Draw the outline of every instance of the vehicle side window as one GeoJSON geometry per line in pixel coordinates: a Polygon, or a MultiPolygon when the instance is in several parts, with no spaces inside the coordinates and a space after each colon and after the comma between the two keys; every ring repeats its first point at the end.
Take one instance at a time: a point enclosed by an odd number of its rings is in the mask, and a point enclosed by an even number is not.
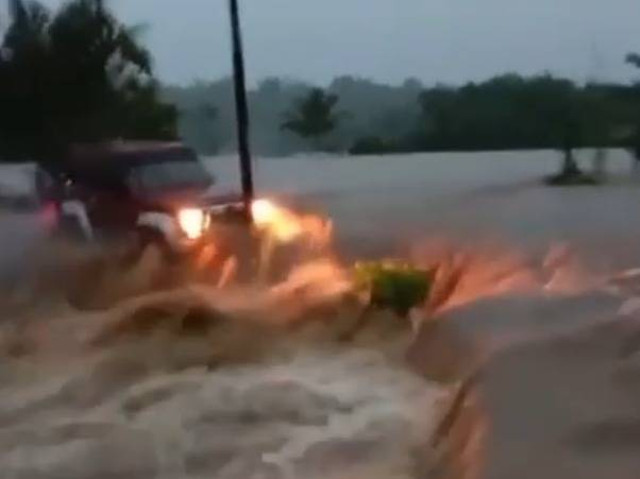
{"type": "Polygon", "coordinates": [[[98,168],[84,171],[79,180],[85,187],[95,192],[99,192],[108,194],[121,195],[127,194],[128,188],[125,175],[120,169],[114,168],[98,168]]]}

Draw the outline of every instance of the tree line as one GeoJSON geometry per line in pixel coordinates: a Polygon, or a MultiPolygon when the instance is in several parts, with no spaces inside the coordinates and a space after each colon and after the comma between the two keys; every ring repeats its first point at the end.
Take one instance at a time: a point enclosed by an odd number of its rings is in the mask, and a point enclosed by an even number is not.
{"type": "MultiPolygon", "coordinates": [[[[265,79],[249,92],[252,128],[252,145],[256,154],[278,156],[308,151],[350,152],[354,154],[430,151],[558,148],[570,153],[573,148],[622,146],[632,149],[640,159],[640,84],[581,84],[546,74],[528,77],[509,74],[460,86],[438,85],[428,88],[413,78],[396,87],[349,76],[338,77],[326,88],[278,78],[265,79]]],[[[184,86],[161,85],[154,75],[152,57],[140,41],[141,27],[122,25],[102,0],[70,0],[54,12],[33,0],[9,0],[10,21],[0,40],[0,159],[54,161],[73,143],[111,139],[182,139],[204,155],[235,151],[235,111],[232,80],[227,79],[184,86]]],[[[629,67],[640,67],[640,55],[628,54],[629,67]]],[[[571,154],[566,154],[567,165],[571,166],[571,154]]]]}
{"type": "MultiPolygon", "coordinates": [[[[391,86],[368,80],[345,76],[334,79],[328,88],[321,89],[303,82],[281,78],[266,78],[248,92],[251,120],[251,139],[254,152],[266,156],[285,156],[299,152],[318,151],[346,152],[358,139],[373,135],[388,139],[404,137],[412,133],[420,116],[420,108],[417,99],[423,87],[418,80],[410,79],[398,86],[391,86]]],[[[165,86],[162,90],[163,99],[177,106],[179,113],[179,134],[188,143],[204,154],[227,153],[235,150],[235,115],[233,95],[233,82],[229,77],[209,82],[200,81],[188,86],[165,86]]]]}
{"type": "MultiPolygon", "coordinates": [[[[403,85],[394,87],[352,77],[340,77],[324,89],[301,83],[275,79],[266,80],[250,93],[254,148],[260,154],[279,155],[308,150],[323,150],[358,154],[396,152],[531,149],[560,149],[586,147],[626,147],[638,149],[638,132],[640,128],[640,84],[580,84],[547,74],[525,77],[515,74],[506,74],[481,82],[457,86],[438,85],[427,89],[415,80],[408,80],[403,85]]],[[[165,96],[188,113],[180,118],[179,127],[184,138],[206,154],[233,148],[233,121],[232,86],[229,79],[210,83],[201,83],[188,87],[170,87],[164,90],[165,96]],[[216,113],[203,118],[197,107],[200,103],[216,113]]],[[[629,55],[628,63],[640,65],[640,57],[629,55]]]]}

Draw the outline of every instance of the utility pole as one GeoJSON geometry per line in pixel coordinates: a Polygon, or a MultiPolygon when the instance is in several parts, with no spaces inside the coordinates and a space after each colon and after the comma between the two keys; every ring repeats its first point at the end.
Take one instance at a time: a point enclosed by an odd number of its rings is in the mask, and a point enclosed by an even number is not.
{"type": "Polygon", "coordinates": [[[229,0],[232,38],[233,69],[237,125],[238,148],[244,205],[247,213],[251,215],[251,207],[254,196],[254,189],[251,154],[249,144],[249,118],[243,50],[238,0],[229,0]]]}

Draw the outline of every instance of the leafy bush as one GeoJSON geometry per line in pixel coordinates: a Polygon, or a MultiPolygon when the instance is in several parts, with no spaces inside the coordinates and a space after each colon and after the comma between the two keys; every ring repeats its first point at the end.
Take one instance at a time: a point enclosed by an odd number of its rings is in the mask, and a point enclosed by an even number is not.
{"type": "Polygon", "coordinates": [[[397,150],[396,145],[389,141],[383,139],[379,137],[372,136],[358,139],[348,152],[352,155],[364,155],[390,153],[397,150]]]}
{"type": "Polygon", "coordinates": [[[358,288],[369,293],[369,305],[375,308],[388,309],[405,318],[412,309],[421,305],[426,301],[431,290],[433,279],[433,272],[420,270],[406,264],[391,262],[376,262],[372,263],[358,263],[355,268],[355,277],[358,288]]]}

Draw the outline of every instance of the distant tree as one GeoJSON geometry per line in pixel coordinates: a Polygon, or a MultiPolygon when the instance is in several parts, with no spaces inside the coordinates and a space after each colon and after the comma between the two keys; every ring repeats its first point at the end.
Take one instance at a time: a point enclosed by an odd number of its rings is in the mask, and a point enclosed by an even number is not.
{"type": "Polygon", "coordinates": [[[584,116],[588,119],[584,123],[584,134],[588,141],[587,146],[594,147],[595,151],[593,159],[593,171],[596,176],[600,178],[604,177],[606,173],[606,164],[608,156],[607,148],[615,143],[615,134],[616,124],[620,115],[616,110],[615,93],[608,88],[597,84],[589,84],[583,89],[584,116]]]}
{"type": "Polygon", "coordinates": [[[218,146],[214,132],[215,125],[219,115],[217,108],[211,104],[206,102],[180,111],[181,127],[181,135],[186,142],[196,147],[202,154],[209,155],[215,154],[218,150],[218,146]]]}
{"type": "MultiPolygon", "coordinates": [[[[634,91],[634,97],[636,108],[631,121],[632,123],[632,132],[628,139],[627,144],[629,150],[635,159],[634,166],[636,170],[640,167],[640,106],[637,105],[640,100],[640,85],[636,84],[633,89],[634,91]]],[[[629,53],[626,58],[627,63],[636,67],[636,68],[640,68],[640,54],[634,53],[629,53]]]]}
{"type": "Polygon", "coordinates": [[[11,23],[2,41],[0,61],[0,146],[0,155],[16,159],[54,160],[72,142],[120,138],[172,139],[176,137],[177,110],[172,106],[161,102],[158,97],[158,86],[153,76],[150,53],[137,41],[139,29],[123,26],[105,6],[103,0],[74,0],[66,4],[53,16],[36,1],[10,0],[11,23]]]}
{"type": "Polygon", "coordinates": [[[629,53],[626,57],[626,62],[639,68],[640,68],[640,54],[636,53],[629,53]]]}
{"type": "MultiPolygon", "coordinates": [[[[336,77],[324,91],[323,98],[333,94],[341,100],[329,110],[333,126],[328,133],[315,127],[314,117],[327,118],[325,114],[304,114],[302,105],[309,97],[312,86],[284,79],[266,79],[250,92],[253,148],[261,155],[285,155],[312,147],[361,150],[388,149],[390,144],[394,151],[553,149],[567,152],[567,168],[573,168],[573,148],[625,146],[629,145],[631,128],[640,113],[640,85],[634,87],[624,84],[597,84],[579,85],[571,81],[546,74],[527,77],[509,74],[460,86],[442,85],[426,88],[413,79],[394,86],[352,76],[336,77]],[[345,118],[337,109],[350,112],[345,118]],[[282,135],[282,129],[295,133],[282,135]]],[[[215,141],[221,150],[232,148],[234,108],[232,85],[227,79],[183,87],[169,87],[164,90],[166,96],[181,107],[180,130],[200,151],[209,150],[203,132],[212,130],[212,123],[201,115],[183,114],[214,99],[218,114],[214,127],[215,141]]]]}
{"type": "Polygon", "coordinates": [[[12,20],[5,33],[4,38],[0,45],[0,123],[0,158],[3,153],[10,158],[19,158],[38,150],[47,142],[45,117],[51,97],[48,91],[47,78],[51,70],[48,40],[49,12],[38,3],[14,0],[9,2],[9,13],[12,20]]]}
{"type": "Polygon", "coordinates": [[[581,106],[579,98],[572,89],[567,91],[565,95],[558,97],[554,117],[548,118],[549,124],[553,126],[553,133],[559,141],[559,148],[562,152],[562,156],[563,160],[559,174],[563,176],[570,177],[580,174],[580,169],[575,159],[574,150],[582,145],[583,135],[584,131],[582,127],[584,118],[581,112],[581,106]]]}
{"type": "Polygon", "coordinates": [[[395,152],[399,149],[394,143],[379,137],[363,137],[365,138],[358,139],[349,150],[350,155],[377,155],[395,152]]]}
{"type": "Polygon", "coordinates": [[[456,129],[460,128],[456,126],[457,106],[457,92],[452,88],[442,86],[438,86],[432,89],[426,90],[419,95],[419,102],[422,110],[423,132],[422,148],[438,150],[441,149],[454,149],[459,142],[456,136],[456,129]]]}
{"type": "Polygon", "coordinates": [[[424,87],[422,83],[418,79],[414,78],[409,78],[404,81],[404,82],[402,86],[403,89],[407,91],[411,92],[417,95],[422,91],[424,87]]]}
{"type": "Polygon", "coordinates": [[[266,96],[270,96],[274,97],[280,95],[282,92],[283,86],[281,80],[273,77],[269,77],[261,81],[258,87],[258,91],[266,96]]]}
{"type": "Polygon", "coordinates": [[[281,129],[291,131],[303,138],[313,140],[315,148],[320,146],[320,141],[333,131],[338,126],[340,115],[336,110],[339,99],[337,95],[330,94],[319,88],[314,88],[309,92],[307,96],[297,101],[293,110],[288,111],[285,115],[284,121],[281,125],[281,129]]]}

